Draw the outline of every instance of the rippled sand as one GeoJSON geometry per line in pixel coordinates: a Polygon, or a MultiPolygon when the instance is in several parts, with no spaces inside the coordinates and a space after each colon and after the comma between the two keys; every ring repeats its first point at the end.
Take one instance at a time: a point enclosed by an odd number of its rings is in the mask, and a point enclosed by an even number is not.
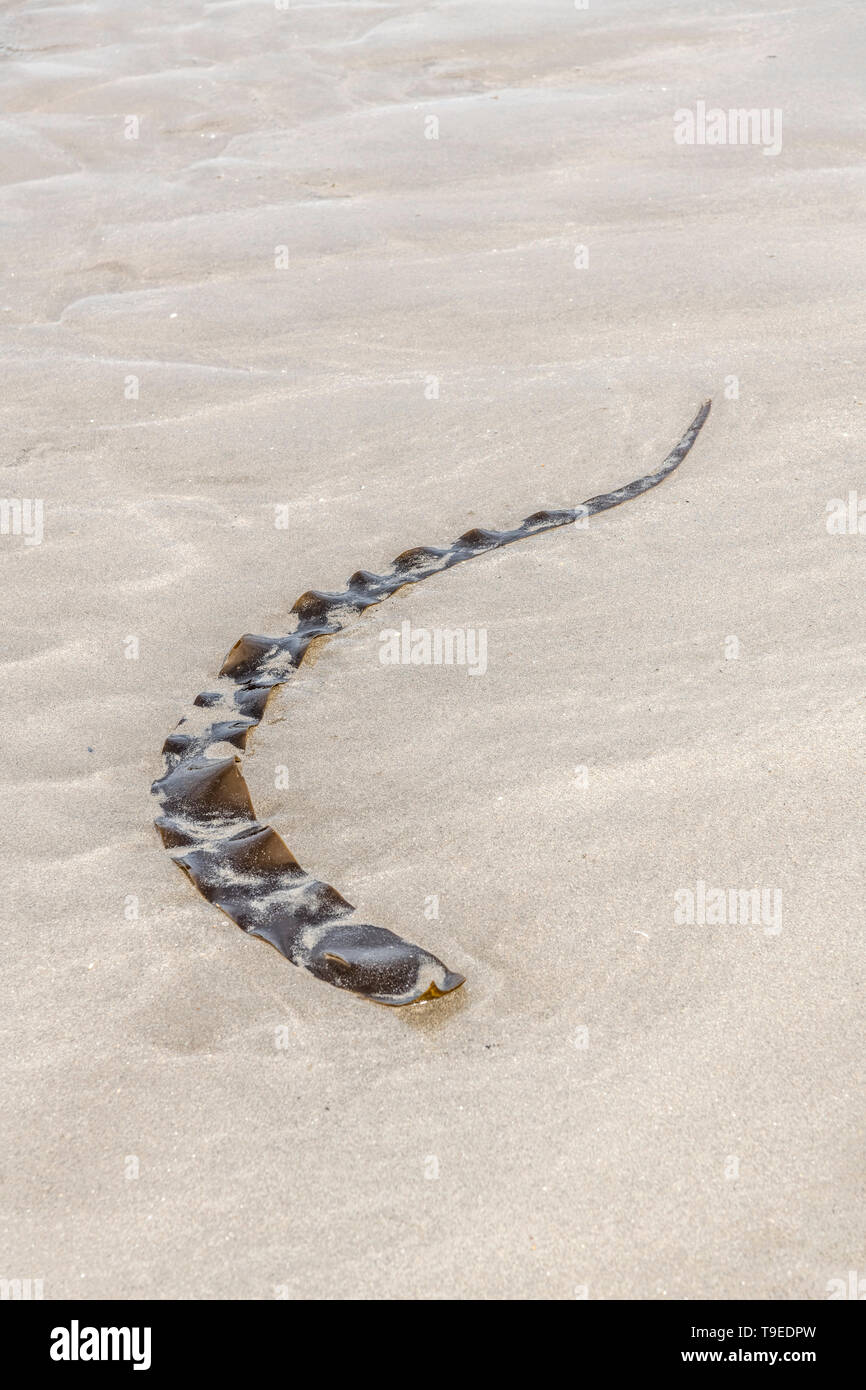
{"type": "Polygon", "coordinates": [[[557,3],[154,4],[6,5],[0,21],[7,91],[1,120],[5,497],[45,499],[44,541],[0,535],[6,728],[5,999],[4,1277],[43,1278],[46,1297],[825,1298],[828,1280],[866,1272],[862,1210],[864,690],[863,535],[827,533],[827,501],[863,489],[861,38],[849,8],[625,0],[582,11],[557,3]],[[539,506],[570,506],[656,467],[708,394],[714,410],[693,453],[664,487],[579,529],[546,534],[405,590],[324,648],[273,701],[244,762],[256,808],[308,867],[377,923],[421,943],[468,979],[448,1000],[392,1012],[337,993],[251,939],[197,895],[158,844],[149,789],[164,738],[241,632],[282,633],[302,589],[339,587],[358,566],[376,570],[409,545],[447,543],[471,526],[509,526],[539,506]],[[699,101],[784,111],[783,151],[675,145],[672,112],[699,101]],[[381,665],[381,631],[412,627],[487,629],[487,670],[381,665]],[[677,924],[676,895],[697,886],[781,892],[781,926],[677,924]]]}

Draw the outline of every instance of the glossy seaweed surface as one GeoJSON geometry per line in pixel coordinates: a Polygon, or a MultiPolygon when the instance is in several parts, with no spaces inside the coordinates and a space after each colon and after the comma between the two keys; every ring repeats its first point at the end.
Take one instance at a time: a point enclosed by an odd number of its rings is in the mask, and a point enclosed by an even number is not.
{"type": "Polygon", "coordinates": [[[708,400],[659,469],[614,492],[599,495],[572,509],[537,511],[507,532],[473,528],[445,548],[416,547],[401,553],[384,576],[358,570],[342,592],[306,591],[294,604],[295,630],[282,637],[244,635],[232,648],[221,667],[219,688],[196,696],[194,709],[167,739],[163,748],[165,772],[152,786],[162,808],[155,823],[167,848],[198,890],[248,934],[271,943],[289,960],[325,982],[385,1005],[398,1006],[445,996],[465,982],[428,951],[383,928],[351,920],[355,909],[338,891],[304,872],[278,833],[257,820],[239,758],[250,730],[262,720],[270,692],[295,673],[312,641],[340,632],[354,617],[409,584],[415,584],[474,557],[621,504],[651,489],[673,472],[691,448],[710,410],[708,400]]]}

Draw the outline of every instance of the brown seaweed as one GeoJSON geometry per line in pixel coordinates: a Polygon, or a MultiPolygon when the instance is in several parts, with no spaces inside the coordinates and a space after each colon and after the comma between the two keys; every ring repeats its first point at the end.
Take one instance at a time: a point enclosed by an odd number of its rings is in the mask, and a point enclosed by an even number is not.
{"type": "Polygon", "coordinates": [[[617,506],[656,486],[673,472],[691,448],[709,412],[708,400],[659,469],[613,492],[596,496],[574,509],[538,510],[509,531],[472,528],[446,548],[417,547],[401,552],[385,575],[356,570],[342,592],[307,591],[294,603],[295,629],[283,637],[244,634],[230,650],[220,670],[220,688],[197,695],[194,705],[214,715],[202,732],[193,732],[184,718],[163,745],[165,772],[152,786],[162,808],[155,823],[165,845],[198,890],[247,933],[269,942],[289,960],[328,983],[383,1004],[398,1006],[441,997],[464,984],[464,979],[429,952],[383,928],[350,920],[355,908],[331,886],[314,879],[302,869],[280,836],[257,819],[239,761],[250,729],[261,723],[271,691],[291,677],[314,640],[340,632],[352,618],[409,584],[415,584],[474,557],[617,506]]]}

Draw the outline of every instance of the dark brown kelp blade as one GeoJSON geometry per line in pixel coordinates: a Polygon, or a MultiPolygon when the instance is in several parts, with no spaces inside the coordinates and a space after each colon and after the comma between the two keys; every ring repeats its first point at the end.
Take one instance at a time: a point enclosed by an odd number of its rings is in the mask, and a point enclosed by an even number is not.
{"type": "Polygon", "coordinates": [[[196,696],[194,710],[165,741],[165,774],[152,785],[163,810],[156,823],[164,843],[199,891],[250,935],[269,942],[290,961],[329,985],[393,1007],[442,997],[463,985],[465,979],[429,952],[386,929],[352,920],[354,908],[333,888],[305,873],[279,834],[257,821],[239,759],[249,732],[262,720],[270,691],[293,675],[314,640],[341,631],[349,620],[408,584],[414,584],[474,557],[614,507],[653,488],[676,469],[693,444],[711,408],[708,400],[659,469],[616,491],[596,496],[574,509],[536,511],[513,529],[501,532],[474,527],[447,548],[417,546],[401,552],[385,576],[358,569],[341,592],[305,591],[293,606],[297,624],[292,633],[279,637],[246,634],[231,648],[220,671],[222,687],[196,696]]]}

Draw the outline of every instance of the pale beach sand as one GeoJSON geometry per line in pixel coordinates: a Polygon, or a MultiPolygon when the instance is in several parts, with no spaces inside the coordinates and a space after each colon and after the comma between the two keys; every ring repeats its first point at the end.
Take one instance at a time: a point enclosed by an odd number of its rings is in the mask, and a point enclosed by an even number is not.
{"type": "Polygon", "coordinates": [[[829,1280],[865,1273],[863,980],[866,633],[862,602],[865,535],[828,533],[826,504],[866,486],[864,469],[862,27],[849,4],[619,0],[580,11],[569,3],[135,3],[1,6],[4,497],[45,499],[43,543],[1,535],[5,744],[3,1269],[59,1298],[825,1298],[829,1280]],[[708,395],[714,409],[693,451],[670,481],[622,508],[478,559],[396,596],[328,644],[273,699],[244,761],[256,808],[308,867],[378,923],[431,950],[468,981],[445,1001],[390,1011],[323,985],[238,929],[196,893],[158,843],[150,791],[164,739],[241,632],[286,633],[294,598],[476,526],[501,527],[629,482],[658,465],[708,395]],[[415,628],[486,628],[488,670],[381,665],[379,633],[409,620],[415,628]],[[783,147],[676,145],[673,112],[698,103],[783,111],[783,147]],[[698,885],[781,894],[780,926],[678,924],[674,896],[698,885]]]}

